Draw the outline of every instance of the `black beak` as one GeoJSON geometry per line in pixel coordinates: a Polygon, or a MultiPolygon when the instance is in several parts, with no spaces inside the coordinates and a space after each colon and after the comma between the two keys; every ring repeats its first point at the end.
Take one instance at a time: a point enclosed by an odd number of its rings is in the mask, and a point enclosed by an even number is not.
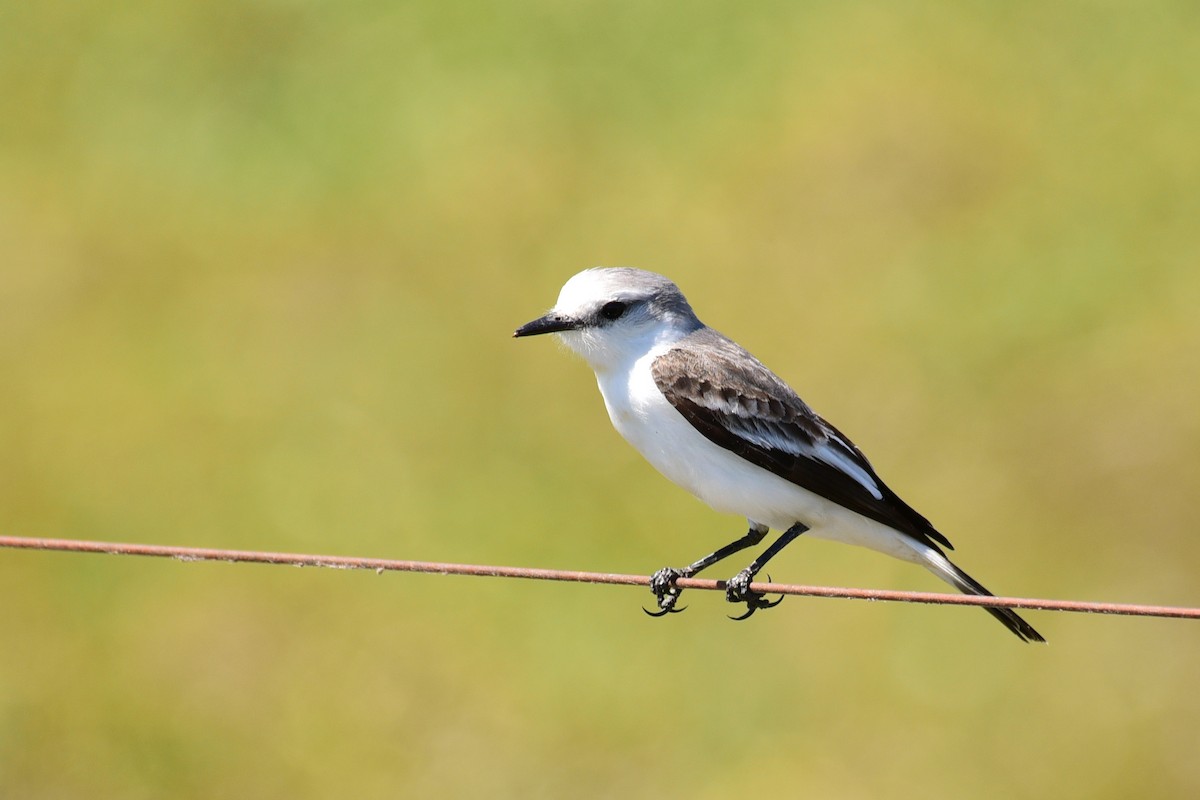
{"type": "Polygon", "coordinates": [[[549,313],[520,327],[514,332],[513,337],[524,337],[573,330],[582,326],[578,320],[559,314],[549,313]]]}

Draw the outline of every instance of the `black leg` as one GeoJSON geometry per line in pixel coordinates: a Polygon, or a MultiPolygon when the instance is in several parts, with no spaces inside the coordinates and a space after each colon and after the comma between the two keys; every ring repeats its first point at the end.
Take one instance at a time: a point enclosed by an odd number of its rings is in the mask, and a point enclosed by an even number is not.
{"type": "Polygon", "coordinates": [[[745,535],[682,569],[668,567],[659,570],[651,577],[650,590],[655,596],[660,610],[656,612],[645,611],[648,615],[656,617],[671,613],[676,613],[684,609],[675,607],[681,591],[674,583],[679,577],[690,578],[704,569],[734,554],[757,544],[764,538],[770,528],[751,522],[750,528],[745,535]]]}
{"type": "Polygon", "coordinates": [[[744,620],[761,608],[768,608],[777,605],[782,599],[771,602],[766,600],[763,594],[750,591],[749,587],[755,577],[767,563],[771,559],[790,543],[810,528],[798,522],[786,531],[746,568],[729,580],[726,585],[727,601],[737,603],[745,602],[748,608],[746,613],[733,619],[744,620]]]}

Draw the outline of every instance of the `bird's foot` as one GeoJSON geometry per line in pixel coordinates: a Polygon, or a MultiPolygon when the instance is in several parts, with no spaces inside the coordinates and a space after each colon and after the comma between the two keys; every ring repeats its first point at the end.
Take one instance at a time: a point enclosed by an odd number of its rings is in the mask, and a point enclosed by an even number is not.
{"type": "Polygon", "coordinates": [[[684,573],[677,568],[666,567],[655,572],[650,579],[650,592],[655,595],[659,609],[655,613],[643,608],[646,614],[653,617],[660,617],[670,613],[679,613],[687,607],[675,608],[676,604],[682,591],[675,583],[678,578],[684,577],[684,573]]]}
{"type": "MultiPolygon", "coordinates": [[[[726,598],[729,603],[746,603],[747,611],[740,616],[729,618],[739,621],[747,619],[759,609],[770,608],[778,605],[783,600],[782,596],[774,601],[768,601],[763,593],[753,592],[749,588],[754,576],[748,567],[726,582],[726,598]]],[[[766,577],[770,582],[770,575],[766,577]]]]}

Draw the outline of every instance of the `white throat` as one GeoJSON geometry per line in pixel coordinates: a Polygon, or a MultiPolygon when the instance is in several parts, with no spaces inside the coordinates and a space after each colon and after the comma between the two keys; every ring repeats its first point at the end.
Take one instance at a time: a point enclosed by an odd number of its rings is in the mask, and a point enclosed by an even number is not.
{"type": "Polygon", "coordinates": [[[640,359],[652,352],[661,353],[675,344],[690,332],[669,324],[641,326],[633,329],[615,328],[592,330],[567,331],[557,335],[565,345],[585,359],[599,379],[603,375],[627,374],[640,359]]]}

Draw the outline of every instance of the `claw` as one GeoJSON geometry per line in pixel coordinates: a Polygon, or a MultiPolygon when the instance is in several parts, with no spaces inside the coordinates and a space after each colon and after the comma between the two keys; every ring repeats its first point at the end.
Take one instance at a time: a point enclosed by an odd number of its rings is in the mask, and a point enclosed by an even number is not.
{"type": "Polygon", "coordinates": [[[670,613],[679,613],[686,610],[687,606],[676,608],[672,606],[664,608],[656,612],[652,612],[644,607],[642,609],[648,616],[658,618],[670,613]]]}
{"type": "MultiPolygon", "coordinates": [[[[735,586],[738,590],[736,597],[732,598],[732,602],[745,602],[748,610],[742,615],[736,617],[730,616],[729,619],[736,621],[746,620],[758,610],[765,608],[772,608],[780,604],[784,598],[783,594],[775,601],[767,601],[764,594],[748,591],[749,581],[747,581],[745,589],[735,586]]],[[[766,574],[767,582],[771,582],[771,576],[766,574]]]]}
{"type": "Polygon", "coordinates": [[[735,621],[741,621],[747,619],[758,610],[763,609],[772,608],[778,605],[783,599],[782,595],[779,599],[772,601],[764,600],[762,595],[757,595],[745,600],[748,610],[742,615],[736,617],[730,616],[728,618],[735,621]]]}
{"type": "Polygon", "coordinates": [[[687,607],[676,608],[675,605],[682,590],[675,586],[675,580],[684,575],[683,571],[668,567],[657,571],[650,579],[650,591],[655,596],[659,607],[659,611],[653,612],[643,607],[643,612],[652,617],[661,617],[669,613],[679,613],[687,607]]]}
{"type": "MultiPolygon", "coordinates": [[[[763,608],[772,608],[780,604],[785,599],[786,595],[781,594],[779,598],[772,602],[765,601],[760,607],[763,608]]],[[[772,578],[770,574],[766,574],[766,583],[772,583],[772,578]]]]}

